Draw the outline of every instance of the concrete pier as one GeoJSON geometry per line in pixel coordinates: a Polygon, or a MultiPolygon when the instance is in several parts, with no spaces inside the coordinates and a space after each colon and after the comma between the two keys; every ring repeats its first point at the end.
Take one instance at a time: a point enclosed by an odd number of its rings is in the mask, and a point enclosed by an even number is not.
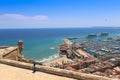
{"type": "Polygon", "coordinates": [[[90,55],[86,52],[81,49],[77,49],[76,52],[80,55],[86,57],[92,56],[90,55]]]}
{"type": "Polygon", "coordinates": [[[63,39],[64,44],[67,44],[69,48],[73,43],[68,39],[63,39]]]}

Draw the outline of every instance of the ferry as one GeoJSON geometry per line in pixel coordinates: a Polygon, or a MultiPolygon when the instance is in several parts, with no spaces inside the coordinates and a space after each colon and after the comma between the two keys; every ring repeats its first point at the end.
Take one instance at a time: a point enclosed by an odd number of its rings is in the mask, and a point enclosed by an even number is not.
{"type": "Polygon", "coordinates": [[[67,39],[71,40],[76,39],[78,39],[78,37],[68,37],[67,39]]]}
{"type": "Polygon", "coordinates": [[[95,34],[90,34],[85,37],[87,38],[94,38],[98,36],[95,34]]]}
{"type": "Polygon", "coordinates": [[[104,32],[100,33],[100,36],[107,36],[109,34],[107,32],[104,32]]]}

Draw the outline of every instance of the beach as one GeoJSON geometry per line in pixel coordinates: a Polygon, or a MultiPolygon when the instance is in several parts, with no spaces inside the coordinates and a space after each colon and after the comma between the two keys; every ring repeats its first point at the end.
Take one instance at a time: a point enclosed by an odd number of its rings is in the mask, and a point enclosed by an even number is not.
{"type": "Polygon", "coordinates": [[[43,65],[48,66],[50,66],[52,64],[57,64],[55,63],[62,65],[62,61],[67,62],[68,60],[69,59],[65,56],[63,56],[57,59],[52,60],[48,62],[44,62],[43,65]]]}
{"type": "Polygon", "coordinates": [[[0,70],[1,68],[0,73],[0,80],[75,80],[75,79],[64,77],[51,74],[40,72],[38,72],[32,73],[32,70],[29,70],[21,68],[10,66],[4,64],[0,64],[0,70]]]}

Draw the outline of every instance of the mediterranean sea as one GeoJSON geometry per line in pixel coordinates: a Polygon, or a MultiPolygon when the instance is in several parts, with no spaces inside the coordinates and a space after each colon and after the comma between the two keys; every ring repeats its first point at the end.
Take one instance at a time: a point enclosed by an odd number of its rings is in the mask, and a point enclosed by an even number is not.
{"type": "Polygon", "coordinates": [[[75,40],[72,42],[76,41],[80,41],[89,40],[85,38],[86,35],[91,34],[96,34],[98,35],[102,32],[108,32],[109,34],[109,36],[101,37],[92,39],[94,40],[103,39],[111,37],[115,37],[120,35],[120,28],[40,28],[38,29],[0,29],[0,46],[13,46],[18,44],[16,43],[20,40],[23,40],[24,42],[24,49],[22,53],[26,58],[30,59],[34,59],[40,61],[48,61],[54,58],[58,58],[57,52],[57,48],[60,44],[64,43],[62,42],[63,38],[72,37],[78,37],[80,38],[75,40]]]}

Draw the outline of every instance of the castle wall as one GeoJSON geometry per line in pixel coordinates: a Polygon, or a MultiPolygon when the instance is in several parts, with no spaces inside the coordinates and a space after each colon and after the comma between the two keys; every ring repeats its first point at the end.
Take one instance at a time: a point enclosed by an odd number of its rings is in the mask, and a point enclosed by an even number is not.
{"type": "MultiPolygon", "coordinates": [[[[118,80],[116,79],[112,79],[105,77],[95,75],[82,73],[78,72],[76,72],[68,70],[60,69],[46,66],[36,65],[36,70],[39,71],[40,71],[53,74],[66,77],[69,77],[82,80],[118,80]]],[[[33,68],[33,64],[21,62],[12,60],[4,59],[0,59],[0,63],[1,63],[13,66],[23,68],[32,70],[33,68]]]]}
{"type": "Polygon", "coordinates": [[[4,55],[3,56],[4,59],[8,59],[15,60],[19,61],[22,57],[22,54],[20,53],[18,48],[17,48],[12,51],[4,55]]]}

